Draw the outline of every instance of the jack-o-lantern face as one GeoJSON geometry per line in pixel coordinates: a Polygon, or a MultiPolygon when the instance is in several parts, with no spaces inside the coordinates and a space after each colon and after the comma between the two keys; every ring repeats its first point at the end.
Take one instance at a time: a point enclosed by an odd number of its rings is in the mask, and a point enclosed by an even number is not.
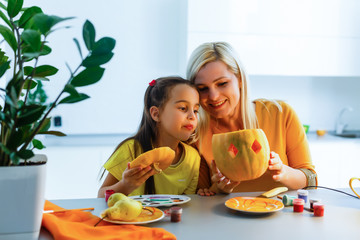
{"type": "Polygon", "coordinates": [[[236,181],[243,181],[255,179],[261,176],[267,170],[270,157],[270,149],[268,141],[264,132],[260,129],[249,129],[219,134],[214,134],[212,138],[212,149],[215,162],[221,173],[231,180],[236,181]]]}

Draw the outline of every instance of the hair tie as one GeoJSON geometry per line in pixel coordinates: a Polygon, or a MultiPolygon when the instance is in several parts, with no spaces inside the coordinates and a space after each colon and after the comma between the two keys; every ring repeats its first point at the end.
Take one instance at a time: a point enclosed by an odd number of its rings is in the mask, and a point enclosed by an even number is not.
{"type": "Polygon", "coordinates": [[[156,80],[155,79],[150,82],[149,83],[150,86],[154,86],[156,84],[156,80]]]}

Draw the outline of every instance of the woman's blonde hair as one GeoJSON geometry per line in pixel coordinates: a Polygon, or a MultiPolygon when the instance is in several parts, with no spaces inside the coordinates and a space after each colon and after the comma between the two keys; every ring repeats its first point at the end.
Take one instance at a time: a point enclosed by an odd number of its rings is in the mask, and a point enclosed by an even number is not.
{"type": "MultiPolygon", "coordinates": [[[[240,81],[240,103],[240,111],[241,121],[244,129],[258,128],[258,123],[253,104],[249,98],[248,89],[248,78],[243,66],[242,65],[235,50],[231,46],[231,45],[225,42],[208,42],[210,43],[205,43],[196,48],[192,53],[188,62],[187,69],[187,79],[194,83],[197,74],[207,63],[211,62],[220,61],[224,63],[228,66],[229,70],[233,72],[240,81]]],[[[199,133],[201,137],[208,128],[210,117],[208,113],[201,108],[200,110],[201,120],[199,123],[199,133]]]]}

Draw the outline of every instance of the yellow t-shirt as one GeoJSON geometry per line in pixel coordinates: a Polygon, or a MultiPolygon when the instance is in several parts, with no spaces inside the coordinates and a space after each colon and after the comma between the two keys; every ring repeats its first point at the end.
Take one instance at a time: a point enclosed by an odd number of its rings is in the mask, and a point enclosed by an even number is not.
{"type": "MultiPolygon", "coordinates": [[[[187,194],[194,194],[198,183],[200,161],[200,157],[196,149],[186,144],[181,142],[184,150],[178,163],[169,167],[160,173],[154,175],[154,181],[156,194],[172,194],[176,195],[187,194]]],[[[135,144],[135,140],[131,139],[122,144],[113,154],[104,165],[104,168],[108,170],[112,175],[120,181],[122,178],[122,172],[126,169],[128,161],[130,162],[136,158],[135,152],[140,152],[140,144],[135,144]]],[[[145,183],[132,192],[129,196],[140,195],[144,194],[145,183]]]]}

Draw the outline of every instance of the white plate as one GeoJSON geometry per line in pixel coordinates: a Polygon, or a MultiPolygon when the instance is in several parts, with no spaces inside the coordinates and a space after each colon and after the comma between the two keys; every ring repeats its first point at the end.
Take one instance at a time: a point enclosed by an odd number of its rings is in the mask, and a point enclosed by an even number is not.
{"type": "MultiPolygon", "coordinates": [[[[145,224],[149,223],[156,222],[164,218],[165,215],[163,211],[157,208],[153,207],[145,207],[145,208],[150,210],[151,211],[145,210],[143,209],[141,214],[138,217],[131,221],[109,220],[111,219],[104,218],[103,220],[107,222],[118,224],[132,224],[136,225],[145,224]]],[[[104,215],[103,214],[104,212],[100,215],[101,219],[104,215]]]]}
{"type": "Polygon", "coordinates": [[[183,204],[188,202],[192,199],[191,198],[185,195],[169,195],[159,194],[156,194],[152,195],[144,195],[130,196],[130,198],[140,201],[143,205],[144,206],[158,207],[165,206],[170,206],[183,204]]]}

